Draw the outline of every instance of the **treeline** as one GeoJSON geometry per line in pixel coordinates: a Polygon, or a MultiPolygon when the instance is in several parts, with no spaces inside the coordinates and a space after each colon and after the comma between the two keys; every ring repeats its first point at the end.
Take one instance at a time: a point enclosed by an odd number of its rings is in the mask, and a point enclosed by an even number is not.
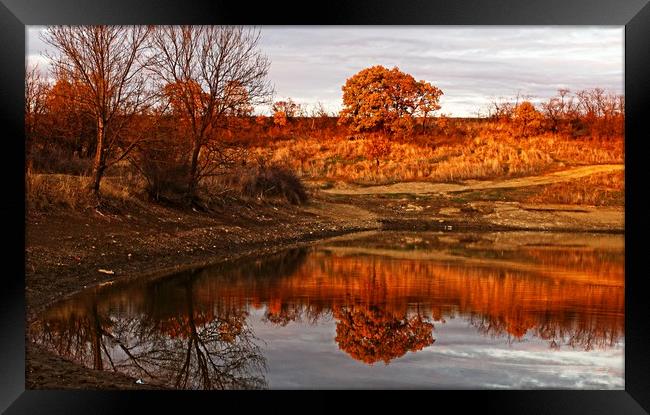
{"type": "Polygon", "coordinates": [[[513,133],[523,136],[533,135],[545,132],[549,132],[574,137],[612,138],[622,136],[624,132],[625,108],[624,96],[611,93],[601,88],[578,90],[574,94],[568,89],[560,89],[556,95],[535,105],[529,100],[494,100],[488,108],[488,118],[511,126],[513,133]]]}

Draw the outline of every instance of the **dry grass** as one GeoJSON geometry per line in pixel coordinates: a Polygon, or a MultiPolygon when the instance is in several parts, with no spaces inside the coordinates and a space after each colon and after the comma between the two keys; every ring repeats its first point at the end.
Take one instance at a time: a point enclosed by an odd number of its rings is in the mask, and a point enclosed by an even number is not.
{"type": "MultiPolygon", "coordinates": [[[[62,174],[45,174],[29,173],[26,177],[26,200],[28,209],[45,210],[55,207],[69,208],[78,210],[97,206],[97,201],[88,190],[91,183],[91,177],[62,174]]],[[[105,177],[102,181],[100,191],[102,198],[119,203],[133,203],[138,201],[138,197],[142,194],[142,186],[133,175],[123,177],[105,177]]]]}
{"type": "Polygon", "coordinates": [[[56,206],[66,207],[75,209],[87,206],[92,202],[87,191],[81,191],[90,185],[90,177],[68,175],[64,174],[43,174],[29,173],[26,178],[26,199],[28,209],[41,210],[56,206]]]}
{"type": "Polygon", "coordinates": [[[568,182],[563,182],[545,186],[538,192],[525,198],[523,201],[529,203],[549,203],[583,205],[602,206],[624,206],[625,197],[624,172],[619,172],[615,173],[610,173],[598,174],[568,182]]]}
{"type": "Polygon", "coordinates": [[[365,138],[351,140],[338,138],[326,139],[309,137],[271,142],[253,149],[253,158],[262,156],[272,162],[287,166],[306,179],[344,181],[371,184],[405,181],[420,181],[451,182],[469,179],[491,179],[499,177],[514,177],[538,174],[568,165],[618,163],[624,163],[624,147],[622,138],[608,140],[574,139],[545,134],[524,139],[512,137],[508,132],[486,126],[475,133],[453,139],[446,137],[432,137],[418,138],[417,142],[406,140],[394,140],[390,154],[381,161],[378,172],[374,162],[365,152],[365,138]]]}

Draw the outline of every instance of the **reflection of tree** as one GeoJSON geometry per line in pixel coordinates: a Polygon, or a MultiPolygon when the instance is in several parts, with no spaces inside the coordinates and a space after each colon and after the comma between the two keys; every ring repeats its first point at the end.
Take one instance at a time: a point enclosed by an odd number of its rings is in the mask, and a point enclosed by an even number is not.
{"type": "Polygon", "coordinates": [[[138,359],[145,367],[151,367],[157,378],[165,379],[171,387],[186,389],[243,389],[261,388],[265,386],[263,375],[265,363],[258,346],[253,342],[253,333],[246,323],[247,314],[244,310],[228,308],[217,310],[197,305],[193,293],[193,279],[189,278],[172,288],[183,293],[185,298],[184,307],[174,315],[160,316],[150,323],[156,335],[150,338],[144,337],[147,341],[145,345],[135,344],[133,348],[142,349],[138,353],[138,359]]]}
{"type": "Polygon", "coordinates": [[[296,304],[287,304],[280,301],[272,301],[267,306],[266,311],[264,316],[264,320],[281,326],[285,326],[290,322],[302,320],[303,308],[296,304]]]}
{"type": "Polygon", "coordinates": [[[67,320],[55,319],[45,319],[41,326],[36,328],[35,341],[53,349],[59,354],[80,362],[87,366],[100,369],[110,366],[113,370],[175,388],[190,389],[253,389],[266,387],[264,373],[266,369],[265,362],[259,348],[254,342],[255,337],[246,323],[247,314],[244,310],[228,308],[220,309],[197,306],[193,293],[193,279],[186,279],[180,285],[168,284],[156,288],[164,291],[174,290],[182,292],[184,299],[184,307],[176,310],[176,315],[150,314],[126,316],[122,314],[108,316],[99,312],[95,300],[85,313],[71,315],[67,320]]]}
{"type": "Polygon", "coordinates": [[[270,279],[284,277],[288,277],[294,274],[305,261],[307,257],[308,250],[304,248],[290,249],[261,260],[234,264],[228,266],[227,273],[234,277],[249,277],[270,279]]]}
{"type": "Polygon", "coordinates": [[[353,306],[349,307],[341,307],[334,311],[334,315],[338,320],[336,327],[336,341],[341,349],[345,351],[354,358],[369,364],[382,360],[387,364],[393,359],[402,356],[409,351],[416,351],[433,344],[433,324],[427,321],[419,314],[412,316],[405,314],[399,317],[388,314],[377,306],[353,306]]]}
{"type": "Polygon", "coordinates": [[[509,341],[520,340],[529,332],[535,337],[548,341],[551,348],[558,349],[563,345],[588,351],[597,348],[613,347],[623,335],[623,326],[618,323],[619,316],[585,316],[581,319],[572,318],[560,319],[554,315],[531,317],[532,316],[482,315],[475,314],[470,317],[470,323],[478,329],[480,333],[493,336],[508,336],[509,341]]]}
{"type": "Polygon", "coordinates": [[[32,339],[37,342],[47,346],[58,354],[83,363],[87,366],[100,370],[104,369],[104,362],[102,358],[102,353],[106,353],[106,339],[112,337],[109,332],[114,324],[112,320],[98,313],[96,301],[88,304],[87,313],[73,313],[62,318],[48,319],[43,322],[38,322],[32,325],[31,329],[32,339]]]}

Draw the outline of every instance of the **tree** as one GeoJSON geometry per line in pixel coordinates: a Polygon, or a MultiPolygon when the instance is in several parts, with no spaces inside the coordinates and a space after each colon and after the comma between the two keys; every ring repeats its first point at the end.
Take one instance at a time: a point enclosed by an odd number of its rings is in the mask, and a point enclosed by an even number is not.
{"type": "Polygon", "coordinates": [[[83,97],[88,95],[88,90],[82,83],[66,78],[65,74],[55,73],[56,82],[49,90],[47,96],[47,126],[50,140],[62,145],[81,157],[91,158],[94,153],[96,140],[95,121],[91,110],[88,106],[83,104],[83,97]]]}
{"type": "Polygon", "coordinates": [[[342,124],[349,124],[354,132],[375,132],[394,133],[400,131],[410,132],[413,127],[416,115],[425,118],[432,112],[440,108],[438,101],[443,91],[424,81],[417,81],[410,75],[402,72],[396,67],[390,70],[379,65],[362,70],[347,80],[343,88],[343,107],[338,121],[342,124]]]}
{"type": "Polygon", "coordinates": [[[146,40],[151,30],[149,26],[115,26],[99,25],[95,26],[49,26],[42,38],[45,42],[55,47],[59,54],[52,59],[55,70],[74,82],[78,82],[85,87],[85,94],[75,98],[89,108],[96,122],[96,148],[93,165],[91,188],[93,193],[98,194],[101,180],[106,169],[111,165],[125,158],[137,143],[124,143],[123,134],[133,116],[141,112],[148,102],[144,71],[146,67],[144,52],[146,48],[146,40]],[[114,156],[115,148],[121,148],[121,154],[114,156]]]}
{"type": "Polygon", "coordinates": [[[301,115],[302,109],[300,105],[296,103],[289,97],[286,101],[278,101],[273,104],[271,110],[272,108],[273,124],[279,127],[284,127],[288,125],[294,118],[301,115]]]}
{"type": "Polygon", "coordinates": [[[525,137],[540,131],[541,130],[544,119],[542,115],[534,106],[530,101],[523,101],[514,108],[514,127],[520,136],[525,137]]]}
{"type": "Polygon", "coordinates": [[[386,138],[378,134],[374,134],[369,137],[365,144],[365,151],[368,156],[375,161],[376,165],[376,173],[379,173],[380,160],[383,158],[388,156],[391,152],[391,142],[386,138]]]}
{"type": "Polygon", "coordinates": [[[230,26],[158,26],[151,36],[151,45],[154,51],[152,69],[158,81],[164,85],[173,85],[176,110],[185,120],[185,134],[191,145],[191,151],[189,155],[188,196],[193,197],[200,178],[210,175],[212,171],[228,161],[219,144],[219,130],[227,128],[227,118],[236,109],[266,102],[272,91],[266,79],[270,62],[258,49],[260,34],[259,29],[230,26]]]}
{"type": "Polygon", "coordinates": [[[416,85],[416,89],[417,93],[416,98],[416,108],[422,118],[422,129],[426,131],[426,123],[428,115],[433,112],[440,109],[439,100],[440,95],[442,95],[442,91],[430,84],[424,81],[419,81],[416,85]]]}
{"type": "Polygon", "coordinates": [[[43,78],[37,66],[35,66],[30,69],[26,69],[25,86],[25,138],[26,136],[25,150],[28,161],[25,168],[29,168],[31,161],[31,156],[34,140],[39,131],[42,124],[42,118],[45,112],[47,103],[47,97],[49,86],[43,78]]]}

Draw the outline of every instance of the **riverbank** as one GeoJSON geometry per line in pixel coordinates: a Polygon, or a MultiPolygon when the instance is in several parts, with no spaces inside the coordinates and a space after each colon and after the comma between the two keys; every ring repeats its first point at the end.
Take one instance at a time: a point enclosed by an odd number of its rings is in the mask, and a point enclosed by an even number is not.
{"type": "MultiPolygon", "coordinates": [[[[282,201],[265,200],[239,201],[220,212],[198,212],[192,209],[178,209],[149,204],[108,204],[99,209],[80,211],[62,208],[45,211],[29,211],[26,216],[26,296],[28,321],[32,321],[40,310],[53,302],[86,288],[116,280],[166,274],[185,268],[256,255],[263,255],[294,246],[304,246],[329,237],[365,230],[381,230],[492,231],[525,230],[624,233],[624,208],[621,203],[601,206],[542,203],[526,203],[523,197],[541,186],[527,186],[525,179],[518,187],[489,187],[474,182],[461,191],[409,192],[383,192],[362,187],[360,191],[323,189],[312,183],[310,202],[302,206],[294,206],[282,201]]],[[[119,378],[111,385],[110,374],[89,370],[32,347],[27,338],[27,388],[122,388],[134,380],[119,378]]],[[[554,186],[546,181],[544,186],[554,186]]]]}

